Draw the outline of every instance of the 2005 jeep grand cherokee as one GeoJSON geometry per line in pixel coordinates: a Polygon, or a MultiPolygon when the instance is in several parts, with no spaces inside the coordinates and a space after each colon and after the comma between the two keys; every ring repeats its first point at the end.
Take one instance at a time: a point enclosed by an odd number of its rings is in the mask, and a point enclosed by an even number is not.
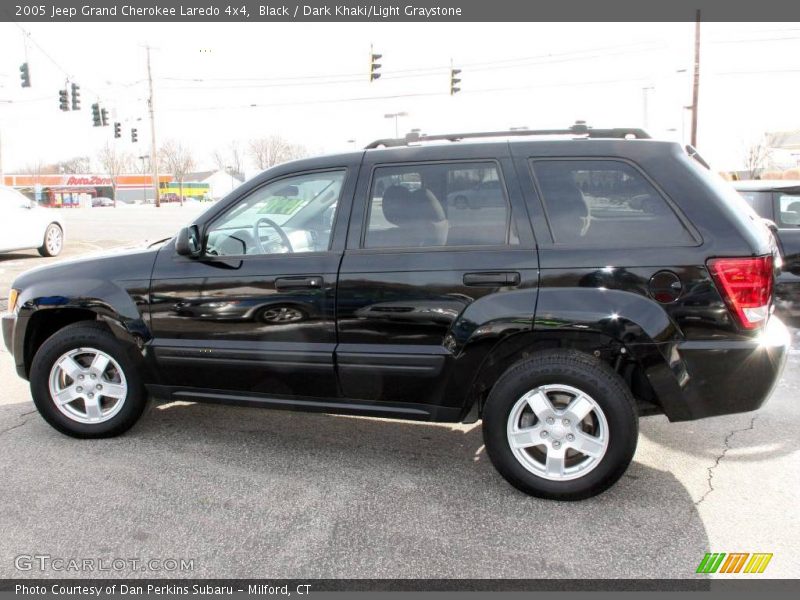
{"type": "Polygon", "coordinates": [[[60,432],[91,439],[122,434],[139,419],[149,398],[242,405],[428,421],[482,423],[487,453],[500,473],[519,490],[546,498],[581,499],[604,491],[621,476],[635,454],[639,416],[663,412],[672,422],[753,410],[765,403],[782,371],[789,342],[786,328],[773,314],[772,288],[780,260],[772,234],[745,203],[678,144],[651,140],[640,130],[592,129],[580,124],[565,130],[460,134],[378,141],[362,151],[297,161],[271,168],[226,197],[170,240],[138,251],[66,262],[27,272],[14,281],[9,310],[2,321],[5,340],[42,416],[60,432]]]}

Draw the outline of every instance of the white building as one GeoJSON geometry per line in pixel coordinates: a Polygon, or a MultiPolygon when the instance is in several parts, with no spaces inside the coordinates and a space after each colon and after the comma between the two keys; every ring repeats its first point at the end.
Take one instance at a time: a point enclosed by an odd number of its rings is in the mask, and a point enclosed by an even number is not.
{"type": "Polygon", "coordinates": [[[224,170],[217,170],[215,171],[208,171],[188,173],[184,179],[185,182],[204,183],[209,184],[209,195],[213,200],[217,200],[225,196],[237,187],[244,182],[244,176],[238,173],[234,173],[224,170]]]}

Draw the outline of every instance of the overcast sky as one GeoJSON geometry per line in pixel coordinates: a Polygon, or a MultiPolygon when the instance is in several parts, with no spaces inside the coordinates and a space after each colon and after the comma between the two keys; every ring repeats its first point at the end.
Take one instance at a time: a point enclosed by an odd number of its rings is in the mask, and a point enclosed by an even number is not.
{"type": "MultiPolygon", "coordinates": [[[[22,24],[30,40],[16,24],[3,22],[0,26],[0,101],[0,119],[4,170],[9,173],[35,161],[52,162],[76,155],[93,155],[113,134],[112,128],[92,128],[90,104],[98,100],[125,126],[123,138],[115,143],[137,155],[149,152],[145,44],[152,44],[158,142],[173,138],[192,146],[199,167],[212,167],[210,152],[237,140],[277,133],[316,152],[332,152],[363,145],[376,138],[394,136],[394,122],[383,115],[403,110],[411,116],[400,119],[400,133],[416,127],[427,133],[482,130],[524,126],[532,128],[564,127],[581,118],[598,127],[647,126],[654,136],[688,141],[690,118],[683,106],[690,104],[694,24],[582,24],[290,23],[182,24],[22,24]],[[68,77],[82,86],[82,111],[66,113],[58,111],[58,91],[68,77]],[[383,78],[368,84],[369,43],[382,54],[383,78]],[[450,59],[462,71],[462,92],[451,98],[448,92],[450,59]],[[33,87],[20,88],[18,66],[25,60],[26,46],[33,87]],[[129,127],[139,128],[139,144],[129,142],[129,127]]],[[[800,129],[800,24],[703,24],[699,149],[718,169],[740,168],[745,146],[765,131],[800,129]]]]}

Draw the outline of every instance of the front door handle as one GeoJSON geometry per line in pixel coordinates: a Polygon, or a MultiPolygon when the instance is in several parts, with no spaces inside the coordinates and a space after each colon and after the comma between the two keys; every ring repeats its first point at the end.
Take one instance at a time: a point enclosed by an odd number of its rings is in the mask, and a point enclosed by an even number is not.
{"type": "Polygon", "coordinates": [[[482,287],[511,286],[517,286],[520,282],[520,274],[517,272],[480,272],[478,273],[466,273],[463,277],[463,282],[465,286],[482,287]]]}
{"type": "Polygon", "coordinates": [[[277,291],[284,291],[300,289],[322,289],[323,279],[321,276],[312,276],[308,277],[287,277],[275,279],[274,286],[277,291]]]}

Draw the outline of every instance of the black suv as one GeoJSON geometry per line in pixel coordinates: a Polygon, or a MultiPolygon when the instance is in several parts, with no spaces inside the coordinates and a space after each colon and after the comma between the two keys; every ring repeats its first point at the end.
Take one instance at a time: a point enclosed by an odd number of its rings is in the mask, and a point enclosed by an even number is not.
{"type": "Polygon", "coordinates": [[[636,449],[639,416],[662,412],[673,422],[758,409],[765,401],[782,373],[789,337],[785,326],[771,314],[776,248],[769,231],[732,188],[715,178],[678,144],[650,140],[639,130],[598,130],[579,125],[567,130],[460,134],[378,141],[361,151],[276,165],[229,195],[169,241],[128,253],[78,260],[27,272],[14,281],[9,311],[3,318],[3,336],[42,416],[58,431],[81,438],[121,435],[141,417],[148,397],[427,421],[472,423],[482,418],[486,450],[497,469],[513,485],[529,494],[556,499],[583,499],[609,488],[626,469],[636,449]]]}
{"type": "Polygon", "coordinates": [[[732,183],[757,214],[771,222],[770,226],[776,234],[783,261],[781,272],[777,279],[775,287],[776,307],[785,315],[791,318],[800,318],[800,180],[747,180],[732,183]]]}

